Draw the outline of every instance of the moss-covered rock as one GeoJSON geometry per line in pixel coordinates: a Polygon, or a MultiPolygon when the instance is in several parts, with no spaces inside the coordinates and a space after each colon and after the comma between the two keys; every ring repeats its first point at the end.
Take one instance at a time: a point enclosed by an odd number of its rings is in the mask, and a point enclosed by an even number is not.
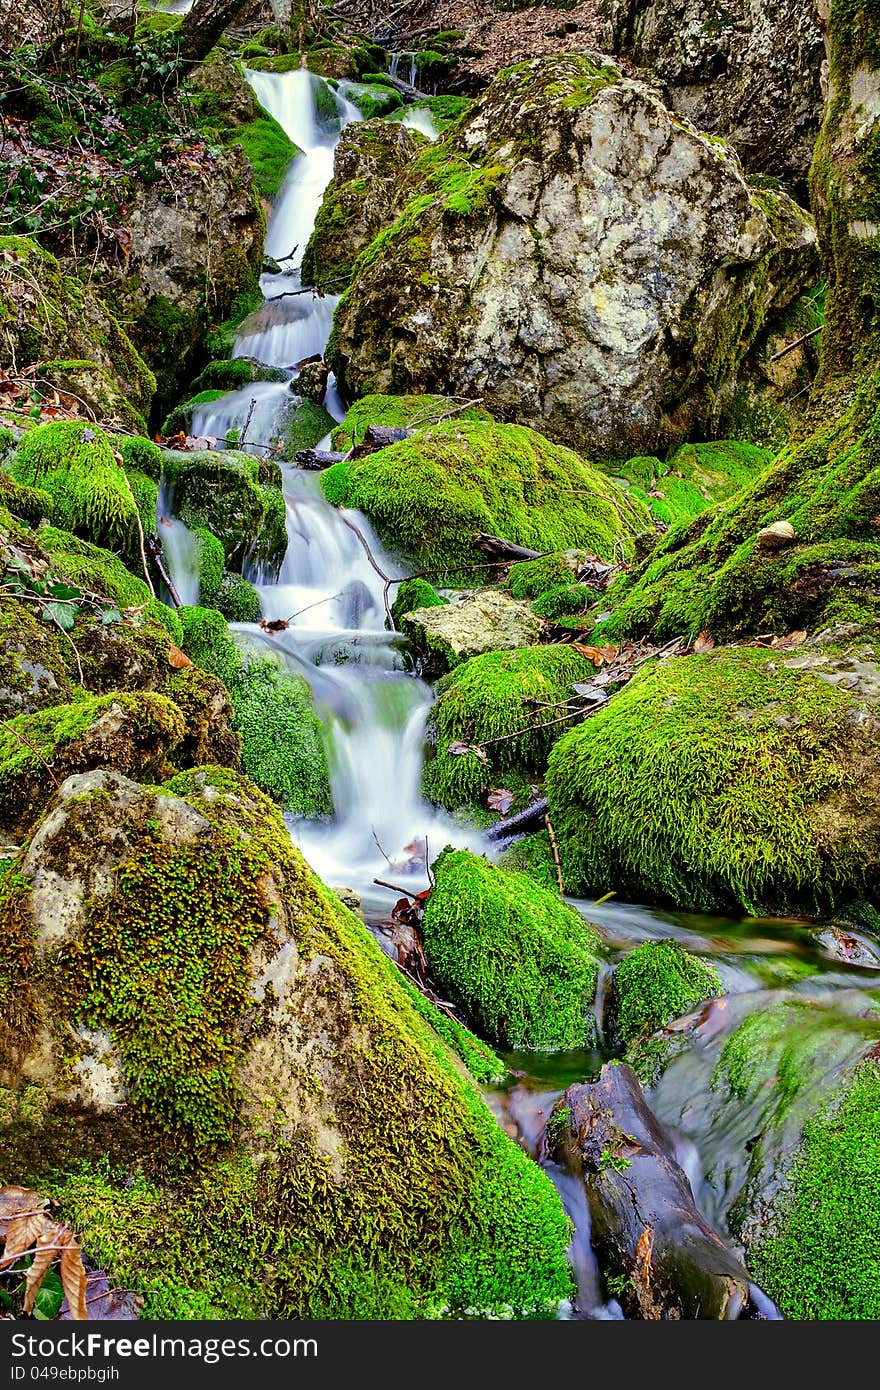
{"type": "Polygon", "coordinates": [[[586,584],[570,583],[557,586],[543,593],[532,605],[532,610],[537,616],[561,626],[578,629],[593,625],[587,616],[598,597],[598,591],[586,584]]]}
{"type": "Polygon", "coordinates": [[[162,461],[161,450],[153,441],[140,436],[124,435],[114,440],[122,457],[124,466],[127,472],[140,473],[154,482],[158,483],[161,477],[162,461]]]}
{"type": "Polygon", "coordinates": [[[191,385],[194,397],[205,391],[233,391],[258,381],[281,382],[287,379],[289,374],[284,369],[269,367],[245,357],[211,361],[191,385]]]}
{"type": "Polygon", "coordinates": [[[652,1084],[656,1079],[663,1057],[652,1036],[680,1017],[693,1011],[698,1004],[721,993],[721,985],[714,967],[688,952],[675,940],[663,939],[645,942],[624,958],[613,972],[608,1002],[608,1024],[610,1035],[617,1046],[624,1048],[627,1062],[632,1065],[643,1084],[652,1084]]]}
{"type": "MultiPolygon", "coordinates": [[[[334,175],[318,211],[314,230],[305,251],[302,264],[303,282],[338,294],[349,283],[356,258],[383,229],[391,225],[399,214],[406,199],[404,178],[406,168],[416,156],[422,140],[400,124],[389,124],[380,119],[368,119],[364,122],[350,125],[343,130],[334,157],[334,175]]],[[[384,88],[386,98],[392,103],[396,93],[384,88]]]]}
{"type": "Polygon", "coordinates": [[[131,619],[138,622],[150,620],[165,630],[175,642],[179,642],[181,635],[180,621],[175,611],[154,597],[144,579],[131,572],[116,555],[53,526],[42,525],[38,537],[39,547],[48,559],[54,572],[93,594],[102,596],[123,610],[132,610],[131,619]]]}
{"type": "Polygon", "coordinates": [[[372,424],[398,429],[421,429],[440,423],[451,417],[463,422],[492,421],[492,416],[479,405],[465,405],[460,401],[440,395],[420,394],[394,396],[370,394],[352,403],[344,419],[333,432],[333,447],[343,453],[361,442],[368,426],[372,424]]]}
{"type": "Polygon", "coordinates": [[[314,448],[327,435],[331,433],[334,423],[334,419],[320,402],[302,396],[293,402],[294,406],[285,417],[283,431],[283,457],[292,463],[298,450],[314,448]]]}
{"type": "Polygon", "coordinates": [[[13,516],[34,525],[44,518],[51,516],[54,505],[53,497],[45,489],[16,482],[8,473],[0,469],[0,505],[13,516]]]}
{"type": "Polygon", "coordinates": [[[565,882],[568,890],[598,895],[613,889],[624,896],[704,910],[815,910],[865,894],[865,885],[875,880],[880,823],[877,819],[876,753],[878,684],[874,663],[817,647],[781,654],[753,648],[724,649],[646,667],[602,710],[558,742],[549,759],[547,782],[551,818],[558,836],[565,882]]]}
{"type": "Polygon", "coordinates": [[[817,278],[815,232],[808,215],[782,193],[748,188],[735,154],[722,140],[702,135],[670,112],[646,85],[623,77],[610,63],[581,53],[567,53],[506,67],[453,127],[419,153],[405,171],[403,210],[357,258],[350,284],[337,311],[327,356],[346,394],[440,390],[482,400],[496,415],[531,425],[596,457],[617,458],[665,450],[712,430],[717,396],[736,378],[754,340],[817,278]]]}
{"type": "Polygon", "coordinates": [[[549,750],[566,726],[556,724],[576,682],[588,680],[595,671],[594,665],[570,646],[539,646],[519,650],[494,652],[469,659],[442,679],[437,688],[437,698],[429,717],[428,734],[434,753],[425,766],[423,786],[427,797],[451,810],[479,799],[488,788],[499,785],[510,771],[543,775],[549,750]],[[473,753],[450,753],[450,744],[478,745],[490,740],[485,750],[486,762],[473,753]]]}
{"type": "Polygon", "coordinates": [[[119,466],[107,436],[99,429],[76,422],[55,421],[28,431],[21,440],[10,464],[11,475],[19,483],[43,489],[51,495],[53,519],[57,525],[98,545],[112,549],[130,547],[136,526],[137,506],[124,470],[119,466]]]}
{"type": "Polygon", "coordinates": [[[655,457],[641,456],[608,467],[610,474],[629,483],[631,493],[644,502],[659,521],[667,525],[699,515],[713,503],[731,497],[763,471],[772,458],[772,451],[734,440],[682,445],[665,464],[655,457]]]}
{"type": "Polygon", "coordinates": [[[222,577],[219,585],[209,602],[210,606],[215,607],[231,622],[257,623],[261,615],[261,600],[255,588],[240,575],[226,572],[222,577]]]}
{"type": "Polygon", "coordinates": [[[263,654],[246,643],[237,646],[219,613],[200,608],[181,609],[186,650],[197,664],[220,679],[229,691],[234,711],[233,729],[241,736],[241,766],[258,787],[292,813],[311,818],[332,814],[333,807],[321,725],[314,710],[306,680],[286,669],[273,655],[263,654]]]}
{"type": "Polygon", "coordinates": [[[534,599],[550,590],[572,583],[581,564],[586,558],[585,552],[566,551],[548,554],[534,560],[519,562],[511,566],[508,576],[508,586],[515,599],[534,599]]]}
{"type": "Polygon", "coordinates": [[[287,546],[285,505],[281,489],[281,474],[277,463],[234,450],[180,452],[165,450],[163,454],[163,474],[173,490],[175,512],[190,529],[205,528],[222,542],[228,568],[240,570],[245,561],[277,574],[287,546]]]}
{"type": "Polygon", "coordinates": [[[403,98],[394,88],[382,84],[357,82],[346,84],[345,95],[359,110],[365,121],[369,121],[374,118],[389,116],[398,111],[403,116],[403,98]]]}
{"type": "Polygon", "coordinates": [[[329,501],[365,511],[384,539],[418,561],[418,569],[447,566],[449,570],[486,560],[473,542],[480,531],[541,551],[581,547],[603,558],[632,553],[634,536],[651,528],[646,508],[572,452],[524,426],[454,420],[421,429],[410,438],[357,460],[334,464],[320,476],[329,501]]]}
{"type": "Polygon", "coordinates": [[[0,354],[5,362],[16,362],[20,368],[33,363],[88,363],[92,375],[77,373],[78,390],[70,384],[100,418],[140,429],[156,388],[156,379],[115,317],[91,289],[72,276],[63,273],[56,259],[30,239],[18,237],[0,237],[0,354]]]}
{"type": "Polygon", "coordinates": [[[18,714],[65,702],[69,698],[73,683],[62,649],[66,644],[57,628],[41,621],[34,606],[22,603],[10,598],[2,598],[0,604],[0,718],[9,719],[18,714]]]}
{"type": "Polygon", "coordinates": [[[87,1251],[116,1283],[144,1291],[149,1316],[347,1318],[551,1314],[572,1288],[564,1253],[571,1229],[547,1176],[505,1135],[410,999],[366,929],[308,872],[271,803],[235,775],[207,769],[151,790],[106,772],[71,778],[6,885],[2,936],[3,1080],[42,1091],[43,1106],[6,1107],[3,1168],[55,1195],[87,1251]],[[35,886],[39,875],[55,887],[49,898],[35,886]],[[52,911],[64,899],[63,923],[52,911]]]}
{"type": "Polygon", "coordinates": [[[110,767],[128,776],[158,779],[168,768],[168,757],[184,736],[184,719],[172,700],[158,694],[115,694],[99,697],[85,697],[76,703],[54,706],[35,713],[19,715],[4,724],[0,734],[0,830],[18,836],[32,828],[58,784],[71,773],[110,767]]]}
{"type": "Polygon", "coordinates": [[[399,585],[391,610],[392,620],[398,628],[406,615],[416,610],[439,606],[449,601],[440,595],[426,579],[414,578],[405,581],[399,585]]]}
{"type": "Polygon", "coordinates": [[[446,849],[433,867],[435,882],[423,921],[425,953],[433,976],[484,1036],[505,1047],[544,1050],[590,1047],[595,1042],[595,1021],[590,1010],[596,991],[599,952],[597,937],[583,918],[555,894],[544,890],[526,875],[497,868],[467,851],[446,849]]]}

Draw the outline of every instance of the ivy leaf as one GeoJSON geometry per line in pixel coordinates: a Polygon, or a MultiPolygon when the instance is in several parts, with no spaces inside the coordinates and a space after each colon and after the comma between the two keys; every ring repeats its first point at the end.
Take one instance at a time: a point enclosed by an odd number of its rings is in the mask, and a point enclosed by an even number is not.
{"type": "Polygon", "coordinates": [[[34,1302],[34,1317],[39,1320],[53,1320],[57,1317],[64,1299],[64,1292],[60,1276],[55,1269],[50,1269],[44,1275],[34,1302]]]}
{"type": "Polygon", "coordinates": [[[115,607],[111,607],[102,611],[101,621],[104,626],[122,622],[123,616],[120,610],[115,607]]]}
{"type": "Polygon", "coordinates": [[[52,598],[59,599],[68,599],[72,600],[81,598],[83,595],[81,590],[62,582],[51,584],[46,591],[52,598]]]}
{"type": "Polygon", "coordinates": [[[44,610],[43,615],[45,621],[55,620],[63,630],[69,632],[74,628],[75,622],[76,610],[66,604],[60,603],[49,603],[44,610]]]}

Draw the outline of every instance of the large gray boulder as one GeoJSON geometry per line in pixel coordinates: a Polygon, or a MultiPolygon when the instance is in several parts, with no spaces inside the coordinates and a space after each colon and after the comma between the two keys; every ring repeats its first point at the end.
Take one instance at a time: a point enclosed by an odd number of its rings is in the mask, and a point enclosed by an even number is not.
{"type": "Polygon", "coordinates": [[[662,82],[673,108],[702,128],[730,139],[748,170],[769,173],[803,190],[822,116],[824,44],[815,0],[725,0],[725,4],[705,4],[704,0],[609,0],[606,41],[614,52],[631,59],[662,82]]]}
{"type": "Polygon", "coordinates": [[[666,108],[655,93],[602,61],[571,54],[524,63],[501,74],[460,124],[409,169],[409,200],[398,219],[356,262],[352,285],[338,308],[330,351],[333,368],[348,395],[423,390],[480,397],[497,416],[526,423],[601,458],[663,451],[710,423],[719,392],[735,378],[753,342],[816,276],[815,232],[809,217],[786,195],[750,189],[734,151],[720,139],[701,134],[666,108]]]}

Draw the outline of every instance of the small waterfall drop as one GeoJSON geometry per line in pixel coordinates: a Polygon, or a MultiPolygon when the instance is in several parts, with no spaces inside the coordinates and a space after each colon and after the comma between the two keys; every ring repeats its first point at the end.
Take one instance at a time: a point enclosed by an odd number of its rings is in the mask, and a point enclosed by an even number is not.
{"type": "Polygon", "coordinates": [[[163,480],[159,492],[156,511],[157,533],[162,545],[162,554],[168,574],[182,605],[194,606],[199,603],[200,587],[198,560],[198,538],[173,513],[173,499],[169,487],[163,480]]]}
{"type": "Polygon", "coordinates": [[[390,59],[390,77],[407,82],[410,87],[415,87],[418,74],[417,54],[413,51],[406,50],[392,53],[390,59]],[[401,75],[401,66],[403,66],[405,75],[401,75]]]}

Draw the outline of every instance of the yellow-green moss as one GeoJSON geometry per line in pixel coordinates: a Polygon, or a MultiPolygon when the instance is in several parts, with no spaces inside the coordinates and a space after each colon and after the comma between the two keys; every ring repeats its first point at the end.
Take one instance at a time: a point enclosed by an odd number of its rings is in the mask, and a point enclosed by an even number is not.
{"type": "Polygon", "coordinates": [[[77,422],[56,421],[28,431],[21,440],[10,465],[10,471],[16,482],[45,490],[53,499],[53,518],[59,526],[99,545],[111,548],[127,548],[136,529],[136,504],[107,437],[100,429],[77,422]]]}

